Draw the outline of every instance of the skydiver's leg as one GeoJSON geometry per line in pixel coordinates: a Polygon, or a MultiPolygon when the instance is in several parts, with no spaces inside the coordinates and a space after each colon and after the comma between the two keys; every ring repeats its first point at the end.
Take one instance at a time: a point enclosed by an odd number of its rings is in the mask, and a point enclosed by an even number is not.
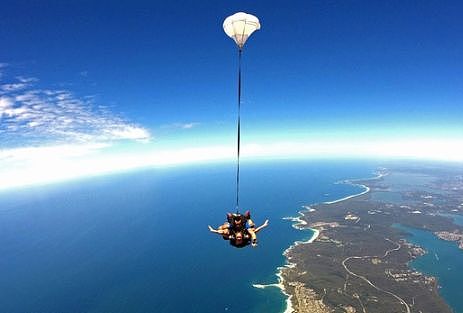
{"type": "Polygon", "coordinates": [[[230,224],[227,222],[223,223],[225,224],[220,225],[218,229],[222,231],[222,235],[224,240],[228,240],[229,239],[230,231],[230,224]]]}
{"type": "Polygon", "coordinates": [[[228,240],[229,230],[227,229],[216,229],[212,228],[209,224],[208,227],[210,231],[210,232],[214,233],[219,234],[225,237],[226,235],[228,240]]]}
{"type": "Polygon", "coordinates": [[[210,232],[215,233],[219,233],[220,230],[218,229],[214,229],[212,226],[208,225],[208,228],[210,232]]]}
{"type": "Polygon", "coordinates": [[[227,229],[227,231],[230,227],[230,224],[227,222],[223,223],[225,224],[220,225],[218,229],[227,229]]]}
{"type": "Polygon", "coordinates": [[[254,247],[257,243],[257,239],[254,229],[248,229],[248,231],[251,241],[251,243],[254,247]]]}
{"type": "Polygon", "coordinates": [[[230,232],[228,228],[222,230],[222,235],[224,240],[228,240],[230,235],[230,232]]]}
{"type": "Polygon", "coordinates": [[[252,243],[253,242],[256,242],[255,228],[255,224],[250,217],[247,221],[247,230],[251,238],[252,243]]]}

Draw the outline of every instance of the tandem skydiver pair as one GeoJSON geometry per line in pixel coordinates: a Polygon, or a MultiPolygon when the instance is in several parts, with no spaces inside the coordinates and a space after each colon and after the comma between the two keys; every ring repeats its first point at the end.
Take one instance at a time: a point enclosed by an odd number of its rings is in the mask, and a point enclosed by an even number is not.
{"type": "Polygon", "coordinates": [[[250,244],[254,247],[257,246],[257,238],[256,234],[262,229],[269,225],[267,219],[260,227],[255,227],[255,225],[251,218],[250,211],[247,211],[243,214],[237,213],[227,213],[227,221],[216,229],[210,226],[207,226],[211,232],[216,233],[222,235],[224,240],[229,240],[230,244],[235,247],[240,248],[244,247],[250,244]]]}

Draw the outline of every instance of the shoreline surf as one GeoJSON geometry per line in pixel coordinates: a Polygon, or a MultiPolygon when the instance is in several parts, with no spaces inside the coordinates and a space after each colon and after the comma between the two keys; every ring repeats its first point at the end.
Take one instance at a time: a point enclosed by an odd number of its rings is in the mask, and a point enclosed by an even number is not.
{"type": "MultiPolygon", "coordinates": [[[[314,229],[306,228],[313,231],[311,238],[306,241],[296,241],[282,253],[287,259],[287,264],[284,265],[277,268],[277,272],[276,275],[279,283],[267,284],[251,284],[255,288],[261,289],[272,288],[277,288],[287,297],[286,301],[286,308],[284,313],[289,313],[293,312],[292,301],[291,303],[292,296],[286,290],[284,286],[284,279],[282,275],[282,268],[291,268],[296,266],[296,263],[291,262],[288,260],[287,253],[292,249],[300,244],[304,244],[311,243],[317,239],[320,233],[319,229],[314,229]]],[[[295,217],[294,220],[300,219],[300,217],[295,217]]],[[[302,230],[302,228],[298,228],[296,229],[302,230]]],[[[303,221],[306,225],[305,221],[301,220],[302,223],[303,221]]],[[[299,214],[303,214],[300,211],[299,214]]],[[[294,224],[293,227],[296,228],[294,224]]]]}

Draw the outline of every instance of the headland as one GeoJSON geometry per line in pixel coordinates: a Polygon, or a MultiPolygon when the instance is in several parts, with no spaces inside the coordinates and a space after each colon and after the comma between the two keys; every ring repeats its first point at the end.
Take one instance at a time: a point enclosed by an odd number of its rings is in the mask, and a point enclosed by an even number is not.
{"type": "Polygon", "coordinates": [[[341,182],[362,186],[364,191],[338,200],[312,205],[304,206],[298,217],[292,218],[295,227],[299,229],[311,228],[315,231],[313,236],[309,241],[295,243],[284,252],[287,259],[287,265],[278,269],[279,286],[288,297],[286,313],[365,312],[387,313],[394,312],[432,312],[449,313],[453,311],[440,295],[438,281],[435,277],[428,276],[410,267],[409,262],[427,253],[424,249],[407,241],[407,234],[398,225],[430,231],[443,240],[455,241],[461,247],[463,240],[463,227],[454,223],[446,214],[463,215],[463,169],[437,169],[433,167],[411,168],[379,169],[375,178],[356,180],[350,180],[341,182]]]}

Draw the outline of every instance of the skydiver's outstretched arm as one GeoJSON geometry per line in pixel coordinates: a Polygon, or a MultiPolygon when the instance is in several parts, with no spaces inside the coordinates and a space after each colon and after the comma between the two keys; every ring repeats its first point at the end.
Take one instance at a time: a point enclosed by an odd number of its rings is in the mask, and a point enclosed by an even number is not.
{"type": "Polygon", "coordinates": [[[262,225],[254,229],[254,233],[256,233],[260,231],[262,229],[268,226],[269,223],[268,218],[262,225]]]}

